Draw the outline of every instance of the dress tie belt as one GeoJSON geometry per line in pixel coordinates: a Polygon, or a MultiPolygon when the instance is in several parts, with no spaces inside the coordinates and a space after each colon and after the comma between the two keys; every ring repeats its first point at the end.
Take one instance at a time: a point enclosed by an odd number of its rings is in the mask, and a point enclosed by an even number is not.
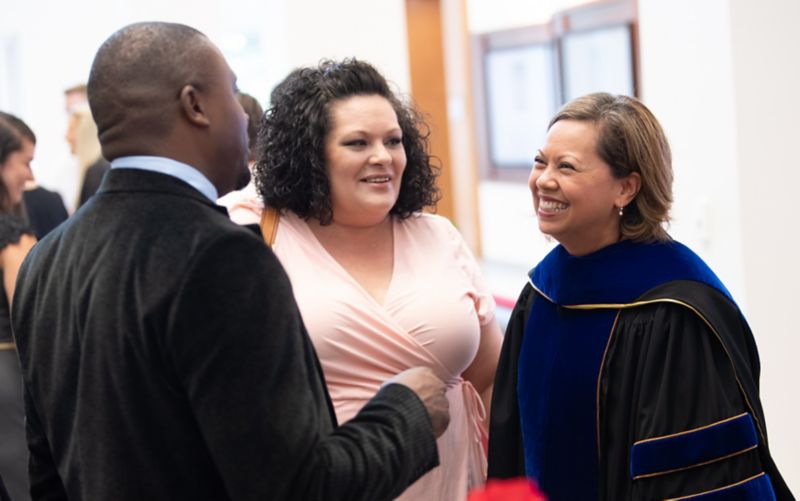
{"type": "Polygon", "coordinates": [[[487,463],[486,452],[488,445],[488,436],[483,424],[486,419],[486,409],[479,394],[473,385],[468,381],[462,380],[461,385],[470,434],[468,465],[468,486],[470,490],[484,484],[487,476],[487,463]]]}

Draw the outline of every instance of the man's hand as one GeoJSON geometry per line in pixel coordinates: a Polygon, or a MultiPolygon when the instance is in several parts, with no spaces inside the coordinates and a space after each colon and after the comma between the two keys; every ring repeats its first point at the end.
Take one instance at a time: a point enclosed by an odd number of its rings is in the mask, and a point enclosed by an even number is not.
{"type": "Polygon", "coordinates": [[[425,367],[416,367],[403,371],[392,378],[386,383],[396,383],[405,385],[417,394],[425,406],[433,425],[433,430],[436,437],[441,436],[448,426],[450,418],[449,411],[449,403],[445,395],[446,387],[443,381],[437,377],[432,369],[425,367]]]}

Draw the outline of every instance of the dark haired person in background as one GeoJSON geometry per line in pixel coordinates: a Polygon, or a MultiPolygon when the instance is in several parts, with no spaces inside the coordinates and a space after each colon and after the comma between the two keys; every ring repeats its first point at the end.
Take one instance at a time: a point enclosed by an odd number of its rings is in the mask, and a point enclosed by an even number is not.
{"type": "MultiPolygon", "coordinates": [[[[22,207],[29,226],[36,238],[40,239],[59,224],[68,218],[68,213],[60,195],[56,192],[51,191],[37,185],[34,180],[29,180],[26,184],[26,188],[22,196],[22,207]]],[[[32,130],[20,119],[7,113],[0,112],[0,119],[5,119],[15,130],[25,144],[30,144],[32,149],[36,144],[36,137],[32,130]]]]}
{"type": "Polygon", "coordinates": [[[30,227],[37,239],[41,239],[56,227],[68,218],[68,213],[60,194],[56,192],[48,190],[36,184],[34,187],[27,189],[23,194],[23,204],[25,208],[25,213],[30,227]]]}
{"type": "MultiPolygon", "coordinates": [[[[237,97],[248,118],[247,126],[248,146],[248,167],[251,171],[256,159],[256,147],[258,135],[258,130],[263,114],[263,109],[257,100],[249,94],[239,91],[237,97]]],[[[250,180],[246,186],[240,190],[233,191],[225,195],[218,200],[218,204],[222,205],[227,207],[238,201],[257,200],[257,196],[255,184],[249,176],[250,180]]],[[[250,176],[250,171],[246,174],[250,176]]]]}
{"type": "MultiPolygon", "coordinates": [[[[9,305],[14,293],[14,286],[20,266],[25,256],[36,241],[23,217],[22,196],[26,182],[32,180],[31,165],[35,148],[34,141],[21,131],[31,131],[21,120],[12,115],[0,112],[0,275],[2,279],[2,292],[0,296],[0,477],[12,499],[16,501],[28,500],[27,448],[25,434],[25,418],[20,369],[10,323],[9,305]]],[[[0,486],[0,498],[4,495],[0,486]]]]}

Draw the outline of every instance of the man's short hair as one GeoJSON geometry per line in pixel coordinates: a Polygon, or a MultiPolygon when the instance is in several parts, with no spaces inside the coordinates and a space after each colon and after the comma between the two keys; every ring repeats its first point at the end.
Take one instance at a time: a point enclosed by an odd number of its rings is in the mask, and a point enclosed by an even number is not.
{"type": "Polygon", "coordinates": [[[161,137],[169,132],[173,124],[175,107],[179,105],[179,94],[184,85],[190,84],[201,89],[209,80],[210,69],[206,62],[210,43],[202,33],[186,25],[160,22],[147,22],[129,25],[116,32],[103,43],[95,56],[87,86],[90,108],[97,124],[100,141],[104,149],[110,144],[121,140],[134,131],[139,136],[161,137]]]}

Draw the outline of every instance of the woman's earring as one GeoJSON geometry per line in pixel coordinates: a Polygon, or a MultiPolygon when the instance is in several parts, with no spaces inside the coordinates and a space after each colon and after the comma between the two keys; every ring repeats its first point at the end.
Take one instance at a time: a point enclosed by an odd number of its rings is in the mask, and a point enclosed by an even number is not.
{"type": "Polygon", "coordinates": [[[621,206],[619,207],[618,208],[618,213],[621,218],[623,215],[623,207],[621,206]]]}

